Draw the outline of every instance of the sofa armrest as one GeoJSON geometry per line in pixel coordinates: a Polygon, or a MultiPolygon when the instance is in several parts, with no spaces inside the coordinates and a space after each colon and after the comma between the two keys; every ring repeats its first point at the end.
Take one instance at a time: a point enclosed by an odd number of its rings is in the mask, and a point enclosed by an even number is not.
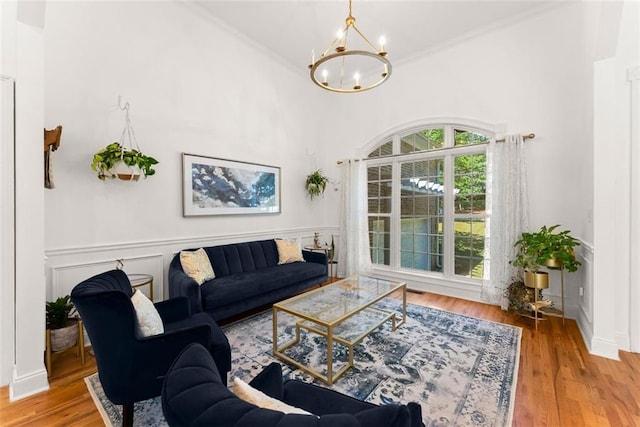
{"type": "Polygon", "coordinates": [[[185,273],[182,269],[179,254],[177,254],[171,262],[169,268],[168,274],[169,286],[169,294],[170,298],[181,296],[188,298],[191,313],[195,313],[202,312],[203,310],[201,299],[200,288],[196,281],[185,273]]]}
{"type": "Polygon", "coordinates": [[[296,380],[289,380],[284,383],[283,401],[290,405],[302,408],[316,415],[321,415],[343,413],[355,414],[359,412],[378,407],[377,405],[359,400],[352,397],[333,390],[296,380]]]}
{"type": "Polygon", "coordinates": [[[319,252],[304,250],[302,250],[302,255],[306,262],[311,262],[318,263],[324,265],[328,268],[328,258],[325,252],[319,252]]]}
{"type": "MultiPolygon", "coordinates": [[[[161,382],[168,368],[180,352],[191,343],[199,343],[207,349],[211,348],[211,329],[206,323],[192,327],[182,329],[158,335],[137,339],[131,352],[135,357],[130,372],[143,369],[147,372],[149,377],[155,377],[161,382]]],[[[158,392],[160,387],[158,384],[158,392]]]]}
{"type": "Polygon", "coordinates": [[[280,364],[276,362],[273,362],[263,369],[249,384],[252,387],[260,391],[268,396],[278,400],[283,400],[283,384],[282,369],[280,364]]]}
{"type": "Polygon", "coordinates": [[[154,304],[164,324],[165,323],[170,323],[184,319],[190,316],[191,312],[188,299],[185,297],[175,297],[167,300],[161,301],[154,304]]]}

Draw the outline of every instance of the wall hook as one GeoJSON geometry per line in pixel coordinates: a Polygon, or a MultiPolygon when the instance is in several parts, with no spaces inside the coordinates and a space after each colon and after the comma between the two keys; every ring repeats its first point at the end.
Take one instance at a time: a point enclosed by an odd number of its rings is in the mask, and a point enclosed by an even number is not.
{"type": "Polygon", "coordinates": [[[130,105],[128,101],[126,102],[125,103],[123,107],[122,102],[122,98],[119,94],[118,99],[118,104],[120,109],[128,111],[130,105]]]}

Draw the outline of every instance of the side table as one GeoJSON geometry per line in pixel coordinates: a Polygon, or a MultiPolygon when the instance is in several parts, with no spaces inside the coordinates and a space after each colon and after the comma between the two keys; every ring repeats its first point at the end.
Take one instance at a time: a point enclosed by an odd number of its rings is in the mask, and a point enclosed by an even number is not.
{"type": "Polygon", "coordinates": [[[332,278],[334,277],[333,270],[333,266],[335,263],[333,257],[333,253],[331,253],[331,245],[321,245],[317,246],[313,245],[304,246],[304,249],[310,251],[321,251],[325,253],[328,257],[329,271],[329,277],[332,278]]]}
{"type": "Polygon", "coordinates": [[[149,285],[149,298],[152,302],[154,301],[153,292],[153,283],[154,277],[149,274],[128,274],[127,276],[131,284],[131,287],[135,289],[141,287],[149,285]]]}

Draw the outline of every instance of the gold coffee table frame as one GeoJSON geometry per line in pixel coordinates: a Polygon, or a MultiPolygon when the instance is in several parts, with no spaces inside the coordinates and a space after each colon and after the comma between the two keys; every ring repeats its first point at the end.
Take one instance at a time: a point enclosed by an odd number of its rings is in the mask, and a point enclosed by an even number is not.
{"type": "Polygon", "coordinates": [[[391,320],[393,332],[406,322],[406,282],[396,282],[360,275],[338,281],[331,284],[282,301],[273,305],[273,355],[297,367],[311,375],[330,385],[354,365],[354,347],[368,335],[387,321],[391,320]],[[300,329],[325,337],[327,349],[327,370],[325,375],[284,354],[284,351],[300,343],[300,329]],[[278,342],[278,312],[288,313],[295,318],[295,338],[281,345],[278,342]],[[372,305],[398,291],[402,290],[402,309],[401,313],[381,309],[372,305]],[[347,346],[349,353],[348,362],[333,373],[333,348],[334,342],[347,346]],[[358,320],[366,320],[370,321],[361,331],[357,328],[365,323],[358,320]]]}

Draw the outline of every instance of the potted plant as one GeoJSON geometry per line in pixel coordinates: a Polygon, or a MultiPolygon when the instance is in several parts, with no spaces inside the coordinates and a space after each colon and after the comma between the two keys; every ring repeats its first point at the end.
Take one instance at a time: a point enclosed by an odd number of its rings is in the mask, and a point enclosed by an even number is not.
{"type": "Polygon", "coordinates": [[[113,142],[94,154],[91,166],[92,169],[97,172],[99,179],[103,180],[117,177],[123,180],[132,180],[137,181],[141,173],[145,178],[155,174],[154,165],[159,164],[155,158],[148,156],[137,150],[132,148],[128,149],[124,147],[118,142],[113,142]]]}
{"type": "Polygon", "coordinates": [[[67,295],[46,303],[46,328],[50,330],[51,336],[51,350],[55,352],[69,348],[76,344],[78,337],[77,319],[69,316],[74,312],[75,308],[70,300],[70,296],[67,295]]]}
{"type": "Polygon", "coordinates": [[[316,196],[323,194],[329,181],[328,178],[323,175],[320,170],[316,170],[307,176],[305,186],[306,184],[306,189],[312,200],[316,196]]]}
{"type": "Polygon", "coordinates": [[[548,273],[539,271],[540,266],[552,268],[565,268],[569,271],[575,271],[582,264],[575,258],[574,247],[580,244],[578,240],[571,236],[569,231],[555,232],[559,225],[549,227],[543,225],[538,232],[523,232],[520,239],[513,244],[517,249],[516,257],[510,262],[515,266],[522,267],[525,272],[525,282],[529,287],[542,288],[548,288],[548,273]]]}

